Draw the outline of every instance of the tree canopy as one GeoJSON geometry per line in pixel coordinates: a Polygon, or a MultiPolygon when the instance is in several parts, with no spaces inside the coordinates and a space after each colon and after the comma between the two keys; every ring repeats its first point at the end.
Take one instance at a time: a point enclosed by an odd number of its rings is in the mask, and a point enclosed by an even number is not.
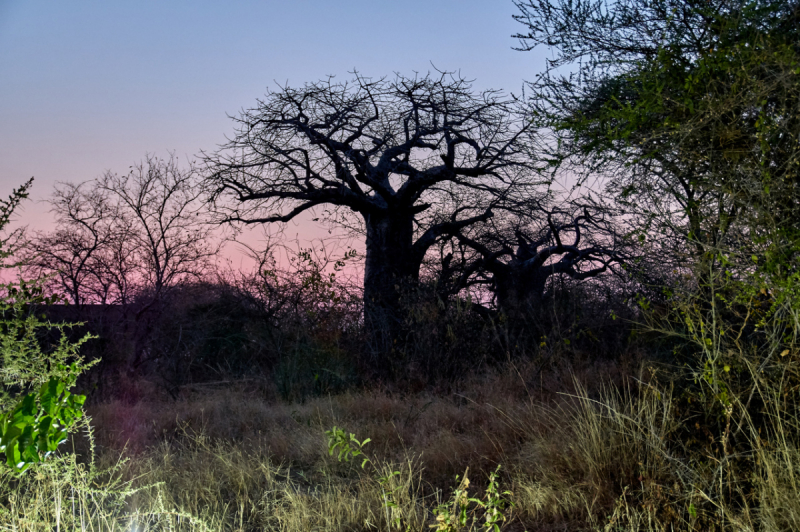
{"type": "Polygon", "coordinates": [[[431,246],[462,229],[493,216],[493,208],[516,198],[539,193],[534,154],[535,136],[523,103],[494,91],[474,92],[468,81],[443,73],[437,76],[372,80],[356,75],[352,81],[340,83],[330,79],[296,88],[286,87],[270,93],[253,108],[242,112],[236,119],[236,134],[220,151],[206,158],[210,169],[207,185],[210,199],[226,221],[249,223],[286,222],[311,209],[329,206],[328,222],[339,223],[356,215],[366,237],[365,290],[365,315],[371,331],[390,331],[380,337],[378,351],[385,351],[396,339],[393,332],[398,321],[398,286],[419,278],[420,265],[431,246]]]}
{"type": "Polygon", "coordinates": [[[563,164],[578,160],[580,171],[604,173],[609,189],[639,217],[642,236],[671,240],[671,257],[685,256],[684,265],[693,264],[707,272],[717,251],[737,245],[749,248],[766,226],[783,228],[768,240],[785,239],[788,230],[797,236],[800,120],[798,33],[800,14],[797,2],[629,0],[610,2],[592,0],[573,2],[516,1],[521,13],[516,18],[530,30],[520,36],[523,50],[545,44],[556,52],[549,69],[531,84],[538,123],[555,131],[561,143],[555,157],[563,164]]]}

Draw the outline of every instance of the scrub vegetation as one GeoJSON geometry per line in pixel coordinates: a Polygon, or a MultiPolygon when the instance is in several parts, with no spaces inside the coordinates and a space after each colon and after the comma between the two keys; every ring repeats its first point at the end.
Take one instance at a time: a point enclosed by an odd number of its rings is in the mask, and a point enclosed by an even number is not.
{"type": "Polygon", "coordinates": [[[481,531],[779,531],[800,529],[800,179],[800,6],[797,2],[621,0],[614,2],[517,0],[520,50],[549,46],[552,67],[531,82],[527,101],[472,91],[468,82],[448,75],[334,83],[330,80],[274,92],[237,118],[232,143],[188,168],[150,156],[123,177],[110,172],[94,182],[60,185],[51,199],[60,229],[35,235],[8,228],[15,208],[27,197],[28,182],[0,204],[0,257],[19,280],[5,284],[0,302],[0,453],[0,529],[20,531],[324,531],[396,530],[481,531]],[[213,263],[222,244],[206,222],[280,224],[307,210],[367,245],[365,256],[324,243],[293,249],[276,237],[250,252],[256,267],[239,271],[213,263]],[[363,270],[360,283],[347,276],[363,270]]]}

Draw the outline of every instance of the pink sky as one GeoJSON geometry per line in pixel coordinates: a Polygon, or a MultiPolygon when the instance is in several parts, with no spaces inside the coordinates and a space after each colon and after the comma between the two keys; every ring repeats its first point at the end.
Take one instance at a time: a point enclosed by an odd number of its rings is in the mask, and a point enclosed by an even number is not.
{"type": "MultiPolygon", "coordinates": [[[[333,74],[344,81],[354,68],[368,76],[425,73],[435,68],[460,71],[466,77],[475,79],[474,89],[497,88],[520,94],[524,80],[533,78],[543,65],[543,54],[511,50],[518,43],[510,36],[524,28],[511,18],[516,12],[511,0],[410,0],[403,2],[356,0],[237,1],[233,2],[144,0],[53,2],[42,0],[0,0],[0,151],[0,194],[5,195],[32,175],[36,178],[30,199],[18,217],[18,223],[43,231],[54,225],[45,202],[57,180],[78,182],[96,178],[107,170],[122,173],[149,153],[165,158],[171,151],[184,161],[195,157],[201,150],[212,151],[234,131],[229,116],[252,104],[277,82],[298,85],[333,74]]],[[[305,242],[327,235],[326,229],[311,223],[310,216],[286,227],[286,236],[305,242]]]]}

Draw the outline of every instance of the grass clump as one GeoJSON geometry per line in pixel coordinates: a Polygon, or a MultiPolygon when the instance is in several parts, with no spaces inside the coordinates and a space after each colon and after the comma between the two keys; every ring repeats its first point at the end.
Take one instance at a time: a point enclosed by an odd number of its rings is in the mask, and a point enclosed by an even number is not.
{"type": "Polygon", "coordinates": [[[95,461],[92,431],[88,418],[81,421],[85,436],[90,443],[91,453],[88,462],[80,459],[75,453],[65,453],[41,463],[23,475],[17,475],[7,469],[0,470],[0,525],[3,529],[30,532],[59,530],[104,531],[180,531],[205,532],[217,529],[198,518],[169,504],[159,483],[136,485],[136,481],[123,477],[130,459],[121,457],[117,462],[101,468],[95,461]],[[136,503],[145,500],[145,505],[136,503]]]}
{"type": "Polygon", "coordinates": [[[800,412],[796,396],[800,390],[800,361],[795,341],[799,321],[789,299],[768,314],[753,307],[691,301],[677,304],[674,313],[650,324],[665,337],[673,337],[674,363],[670,365],[649,363],[647,369],[621,386],[609,385],[591,393],[576,383],[575,392],[562,394],[563,402],[541,408],[537,424],[523,428],[535,435],[524,445],[514,488],[518,509],[529,528],[570,522],[575,529],[619,531],[648,530],[730,530],[777,531],[797,528],[800,495],[797,460],[800,441],[800,412]]]}

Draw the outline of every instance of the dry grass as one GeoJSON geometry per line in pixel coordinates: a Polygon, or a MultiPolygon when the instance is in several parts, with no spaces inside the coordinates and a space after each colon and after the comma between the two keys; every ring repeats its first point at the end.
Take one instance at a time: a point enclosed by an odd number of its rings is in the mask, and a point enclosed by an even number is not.
{"type": "MultiPolygon", "coordinates": [[[[385,389],[349,393],[297,403],[280,403],[271,388],[254,385],[187,388],[176,402],[151,390],[153,399],[132,404],[116,401],[93,405],[87,409],[95,429],[100,464],[106,468],[123,453],[131,459],[122,466],[122,477],[135,485],[159,485],[126,498],[128,510],[148,507],[156,496],[160,505],[192,515],[213,528],[229,530],[279,529],[284,530],[348,530],[387,526],[381,490],[375,478],[396,470],[402,474],[392,478],[400,507],[393,510],[390,521],[400,516],[406,525],[422,530],[433,520],[432,508],[446,501],[459,476],[469,467],[474,496],[479,495],[489,473],[498,463],[509,471],[501,480],[501,487],[510,488],[510,471],[524,470],[525,448],[544,419],[542,406],[529,398],[534,379],[548,378],[550,387],[561,386],[563,367],[550,367],[542,373],[538,364],[531,363],[470,377],[449,393],[404,394],[385,389]],[[366,449],[381,472],[374,475],[353,464],[340,463],[328,454],[324,432],[336,425],[371,441],[366,449]]],[[[74,438],[75,449],[84,461],[89,455],[86,439],[74,438]]],[[[607,365],[594,372],[598,382],[614,369],[607,365]]]]}
{"type": "Polygon", "coordinates": [[[97,443],[97,469],[81,465],[91,457],[90,438],[74,437],[79,462],[69,453],[22,480],[3,479],[1,530],[54,530],[106,530],[345,531],[390,529],[393,522],[408,530],[426,530],[435,523],[433,510],[449,498],[459,476],[469,467],[471,497],[481,497],[489,473],[501,463],[500,490],[510,489],[513,504],[504,530],[763,530],[768,532],[800,528],[800,451],[797,446],[798,419],[787,415],[780,386],[761,390],[768,406],[769,433],[750,433],[753,470],[737,469],[716,457],[699,460],[675,442],[682,422],[677,394],[646,373],[623,376],[634,362],[622,366],[604,365],[580,369],[557,363],[540,372],[538,364],[522,364],[468,378],[449,393],[403,394],[384,389],[346,393],[297,403],[278,402],[272,389],[254,384],[188,389],[175,401],[159,396],[134,404],[107,402],[89,407],[97,443]],[[329,455],[325,432],[335,425],[371,442],[364,447],[376,469],[360,468],[360,460],[341,462],[329,455]],[[383,502],[390,491],[397,506],[387,510],[383,502]],[[753,492],[738,499],[735,490],[747,485],[753,492]],[[714,487],[723,478],[725,490],[714,487]],[[382,486],[376,479],[390,477],[382,486]]]}

